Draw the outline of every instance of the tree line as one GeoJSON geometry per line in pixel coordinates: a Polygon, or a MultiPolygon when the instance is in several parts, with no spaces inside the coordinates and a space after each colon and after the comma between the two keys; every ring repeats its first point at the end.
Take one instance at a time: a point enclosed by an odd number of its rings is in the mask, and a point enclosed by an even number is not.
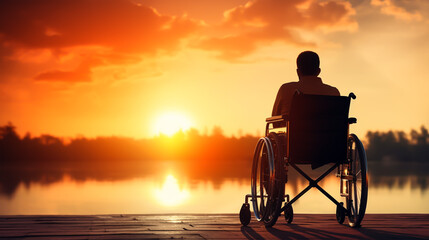
{"type": "MultiPolygon", "coordinates": [[[[188,179],[210,181],[219,186],[225,179],[235,179],[246,180],[250,179],[251,164],[255,145],[258,137],[250,135],[238,137],[225,137],[220,127],[215,127],[211,134],[202,134],[195,129],[191,129],[185,132],[181,131],[170,137],[162,135],[149,139],[136,139],[121,137],[101,137],[93,138],[77,137],[66,142],[61,138],[50,135],[43,135],[33,138],[29,133],[22,137],[17,134],[15,126],[11,123],[0,127],[0,193],[11,196],[21,182],[27,185],[32,182],[49,183],[61,180],[66,173],[76,180],[94,179],[99,180],[118,180],[130,178],[150,176],[170,168],[180,173],[188,179]]],[[[418,130],[413,130],[408,134],[402,131],[390,131],[386,132],[372,131],[368,132],[364,141],[369,163],[370,180],[372,184],[385,185],[391,186],[396,183],[404,184],[403,179],[397,177],[411,176],[415,178],[414,184],[423,189],[427,188],[427,173],[429,169],[429,137],[428,130],[423,126],[418,130]]],[[[289,171],[291,182],[298,177],[293,171],[289,171]]]]}

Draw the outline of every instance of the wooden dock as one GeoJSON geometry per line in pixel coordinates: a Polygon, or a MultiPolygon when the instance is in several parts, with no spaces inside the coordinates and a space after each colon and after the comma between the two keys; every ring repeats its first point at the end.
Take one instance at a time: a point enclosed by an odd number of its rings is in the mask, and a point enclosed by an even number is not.
{"type": "Polygon", "coordinates": [[[429,214],[366,214],[362,227],[354,229],[345,224],[340,225],[336,222],[334,214],[295,214],[293,224],[286,224],[282,216],[274,227],[266,228],[253,218],[249,226],[243,227],[239,222],[237,214],[173,214],[171,215],[97,215],[67,216],[52,215],[42,216],[0,216],[0,239],[429,239],[429,214]]]}

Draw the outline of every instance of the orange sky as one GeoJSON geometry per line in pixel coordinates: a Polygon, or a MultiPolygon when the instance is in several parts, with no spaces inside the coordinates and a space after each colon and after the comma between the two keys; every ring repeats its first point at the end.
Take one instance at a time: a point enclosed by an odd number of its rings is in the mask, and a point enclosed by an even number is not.
{"type": "Polygon", "coordinates": [[[269,116],[278,89],[283,82],[296,81],[295,60],[300,51],[311,50],[318,52],[321,58],[322,78],[325,83],[336,86],[344,96],[352,91],[359,97],[352,104],[351,114],[359,119],[353,130],[362,136],[368,130],[404,129],[417,128],[423,124],[429,127],[429,82],[426,78],[429,74],[429,2],[424,0],[409,1],[391,0],[356,0],[350,1],[284,0],[199,0],[60,0],[2,0],[0,6],[0,124],[4,125],[9,121],[16,125],[19,133],[31,132],[35,136],[43,133],[72,137],[81,134],[91,137],[101,135],[115,135],[137,137],[151,137],[160,116],[172,113],[185,116],[193,126],[203,132],[216,126],[222,127],[227,135],[243,133],[263,133],[265,117],[269,116]]]}

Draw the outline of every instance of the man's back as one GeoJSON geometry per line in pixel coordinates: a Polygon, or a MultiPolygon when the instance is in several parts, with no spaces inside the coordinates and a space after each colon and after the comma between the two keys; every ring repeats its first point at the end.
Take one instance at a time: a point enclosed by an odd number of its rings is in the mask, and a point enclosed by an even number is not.
{"type": "Polygon", "coordinates": [[[276,100],[274,104],[272,115],[273,116],[284,114],[288,114],[290,110],[291,101],[294,94],[297,90],[305,94],[324,95],[340,96],[340,93],[337,88],[330,86],[326,84],[323,84],[322,80],[318,77],[310,76],[303,76],[299,82],[292,82],[283,84],[280,88],[277,95],[276,100]]]}
{"type": "Polygon", "coordinates": [[[317,77],[320,73],[319,62],[319,58],[316,53],[307,51],[302,53],[298,56],[297,63],[298,67],[297,71],[299,78],[299,82],[292,82],[283,84],[280,88],[277,95],[272,112],[272,116],[275,116],[284,114],[288,114],[290,110],[292,98],[297,90],[305,94],[321,95],[325,95],[340,96],[340,93],[337,88],[327,85],[322,82],[321,78],[317,77]]]}

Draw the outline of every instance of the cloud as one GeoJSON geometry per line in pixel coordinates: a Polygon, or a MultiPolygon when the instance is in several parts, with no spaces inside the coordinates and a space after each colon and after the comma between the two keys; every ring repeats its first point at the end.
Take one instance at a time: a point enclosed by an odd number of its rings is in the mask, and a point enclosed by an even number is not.
{"type": "Polygon", "coordinates": [[[410,12],[405,9],[398,6],[393,2],[390,0],[371,0],[371,5],[375,6],[380,7],[382,13],[386,15],[394,16],[396,19],[408,21],[420,21],[422,20],[422,16],[417,10],[413,13],[410,12]]]}
{"type": "Polygon", "coordinates": [[[84,64],[75,71],[52,70],[38,75],[36,80],[60,80],[71,81],[75,77],[79,77],[78,82],[82,79],[88,80],[89,67],[106,64],[110,62],[117,62],[115,56],[129,56],[132,60],[138,55],[154,55],[160,52],[172,52],[178,49],[181,40],[193,33],[198,28],[199,23],[186,17],[164,16],[159,14],[154,9],[125,0],[42,0],[38,1],[24,0],[5,0],[0,2],[0,49],[0,53],[10,53],[0,55],[4,59],[11,59],[18,52],[38,52],[34,50],[48,50],[52,52],[59,52],[63,55],[70,54],[71,49],[88,46],[96,46],[104,49],[99,51],[91,51],[93,57],[105,59],[96,64],[86,65],[87,69],[83,69],[84,64]]]}
{"type": "Polygon", "coordinates": [[[85,61],[80,64],[76,69],[72,70],[52,70],[40,73],[33,78],[37,81],[53,81],[74,82],[87,82],[91,81],[91,68],[98,65],[99,63],[95,61],[91,62],[89,61],[85,61]]]}
{"type": "Polygon", "coordinates": [[[211,26],[185,16],[162,15],[154,8],[126,0],[7,0],[2,0],[0,4],[0,67],[7,62],[25,63],[40,67],[34,78],[39,81],[56,81],[75,82],[90,81],[94,67],[132,64],[162,54],[171,54],[183,47],[182,41],[196,35],[200,39],[191,46],[206,50],[218,52],[220,57],[229,61],[236,60],[253,52],[262,45],[280,42],[302,46],[315,46],[314,42],[302,39],[298,32],[303,29],[310,31],[318,30],[327,31],[354,31],[358,25],[351,17],[356,13],[349,2],[340,0],[319,1],[315,0],[253,0],[225,11],[222,25],[211,26]]]}
{"type": "Polygon", "coordinates": [[[220,57],[225,59],[232,60],[249,54],[262,44],[267,44],[278,41],[305,46],[311,46],[315,43],[305,41],[296,33],[295,29],[332,31],[353,31],[357,29],[357,22],[351,18],[356,13],[348,1],[337,1],[293,0],[289,1],[277,0],[254,0],[224,12],[225,20],[222,27],[237,32],[236,34],[229,33],[221,37],[213,37],[202,40],[199,46],[201,48],[220,52],[220,57]]]}

